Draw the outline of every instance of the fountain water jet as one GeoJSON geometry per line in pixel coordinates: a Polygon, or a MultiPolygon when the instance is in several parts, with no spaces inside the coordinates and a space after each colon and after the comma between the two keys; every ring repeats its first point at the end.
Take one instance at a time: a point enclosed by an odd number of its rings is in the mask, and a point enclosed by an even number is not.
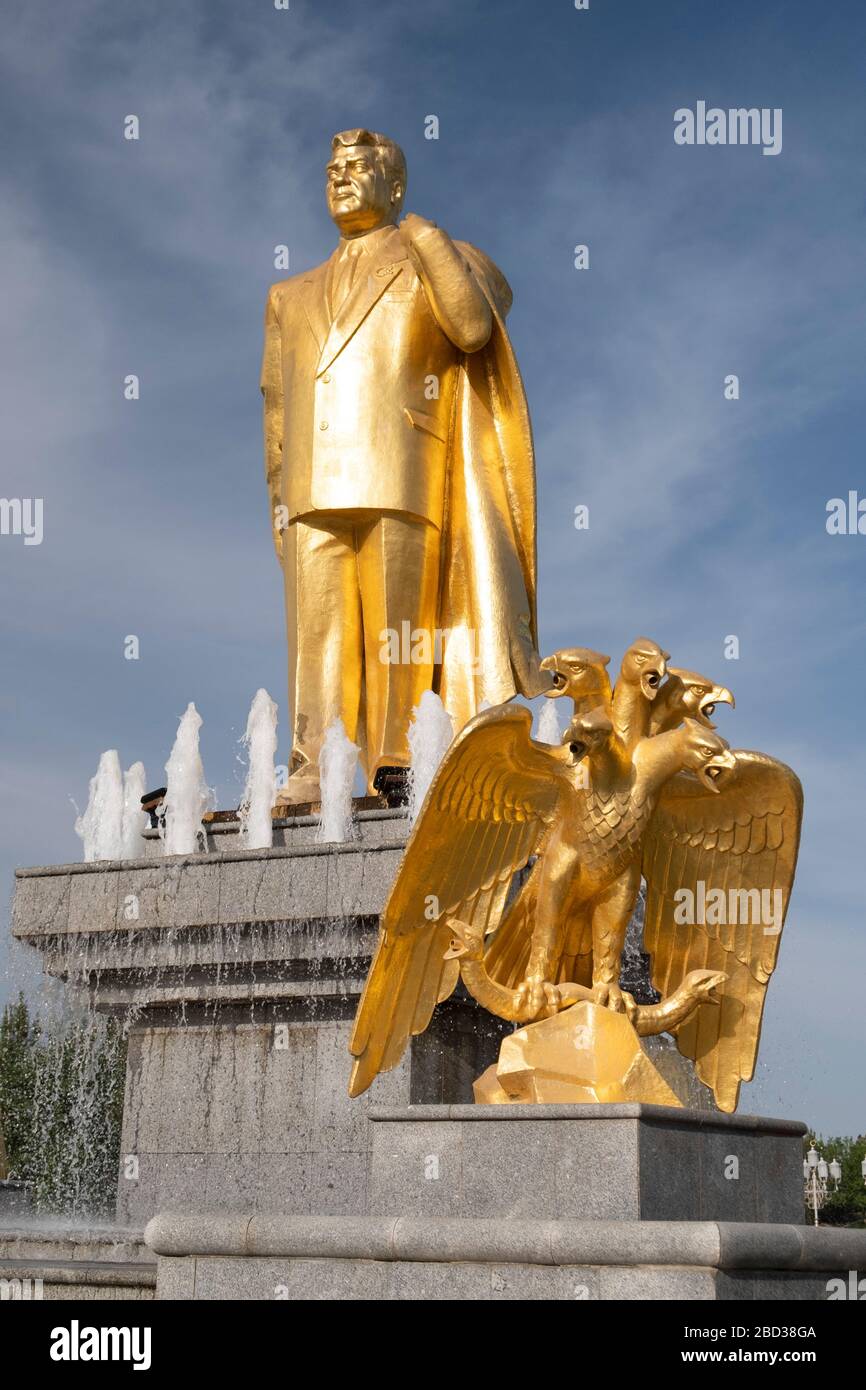
{"type": "Polygon", "coordinates": [[[141,800],[146,792],[146,774],[143,762],[137,761],[123,775],[123,798],[121,832],[121,857],[125,859],[137,858],[143,856],[145,843],[143,833],[148,824],[148,817],[141,805],[141,800]]]}
{"type": "Polygon", "coordinates": [[[250,710],[243,742],[248,749],[249,764],[245,787],[239,810],[240,838],[244,846],[251,849],[270,848],[273,843],[273,827],[272,810],[277,792],[275,758],[277,747],[277,706],[265,689],[260,688],[255,695],[250,710]]]}
{"type": "Polygon", "coordinates": [[[408,740],[410,753],[409,792],[408,814],[411,825],[415,821],[436,771],[454,736],[452,721],[439,696],[434,691],[425,691],[413,713],[413,718],[408,731],[408,740]]]}
{"type": "Polygon", "coordinates": [[[160,831],[166,855],[191,854],[205,848],[205,835],[202,825],[203,814],[210,806],[212,794],[205,780],[199,749],[199,731],[203,721],[191,701],[180,721],[176,738],[166,767],[167,789],[163,804],[164,826],[160,831]]]}
{"type": "Polygon", "coordinates": [[[101,755],[95,776],[90,780],[88,802],[85,812],[76,819],[75,832],[83,842],[85,862],[122,858],[122,827],[124,796],[122,772],[118,752],[109,749],[101,755]]]}
{"type": "Polygon", "coordinates": [[[534,736],[537,741],[548,745],[556,746],[560,744],[562,737],[562,731],[559,720],[557,701],[550,699],[545,699],[538,718],[537,729],[534,736]]]}
{"type": "Polygon", "coordinates": [[[353,839],[352,793],[360,750],[347,736],[342,721],[338,719],[326,731],[319,759],[321,794],[320,822],[316,836],[317,841],[323,843],[338,843],[353,839]]]}

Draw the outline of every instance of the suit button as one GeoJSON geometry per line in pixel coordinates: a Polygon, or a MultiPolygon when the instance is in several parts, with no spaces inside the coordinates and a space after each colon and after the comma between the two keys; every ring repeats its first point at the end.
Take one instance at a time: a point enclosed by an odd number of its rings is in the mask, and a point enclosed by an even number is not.
{"type": "Polygon", "coordinates": [[[319,426],[320,430],[328,430],[328,421],[320,421],[319,426]]]}
{"type": "Polygon", "coordinates": [[[325,373],[322,378],[323,383],[326,384],[330,383],[331,379],[331,374],[325,373]]]}

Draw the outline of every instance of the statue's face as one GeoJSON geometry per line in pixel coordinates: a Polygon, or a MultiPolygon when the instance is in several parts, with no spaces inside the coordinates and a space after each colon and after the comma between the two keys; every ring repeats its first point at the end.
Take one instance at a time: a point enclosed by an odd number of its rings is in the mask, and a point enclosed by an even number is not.
{"type": "Polygon", "coordinates": [[[385,169],[375,149],[369,146],[339,146],[326,167],[327,183],[326,193],[329,213],[343,235],[356,235],[394,221],[401,191],[391,172],[385,169]]]}

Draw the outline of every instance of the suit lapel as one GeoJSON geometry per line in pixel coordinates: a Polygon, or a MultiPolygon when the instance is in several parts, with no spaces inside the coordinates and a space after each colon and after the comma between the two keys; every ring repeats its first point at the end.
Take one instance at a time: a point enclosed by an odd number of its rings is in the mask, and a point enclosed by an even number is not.
{"type": "Polygon", "coordinates": [[[309,326],[320,352],[328,335],[329,325],[329,318],[326,297],[328,270],[336,252],[331,258],[305,276],[302,291],[302,302],[309,326]]]}
{"type": "Polygon", "coordinates": [[[407,262],[406,255],[395,257],[394,250],[402,250],[402,245],[391,236],[379,253],[372,257],[362,257],[352,289],[331,324],[325,340],[317,370],[317,376],[326,370],[348,341],[381,296],[404,270],[407,262]]]}

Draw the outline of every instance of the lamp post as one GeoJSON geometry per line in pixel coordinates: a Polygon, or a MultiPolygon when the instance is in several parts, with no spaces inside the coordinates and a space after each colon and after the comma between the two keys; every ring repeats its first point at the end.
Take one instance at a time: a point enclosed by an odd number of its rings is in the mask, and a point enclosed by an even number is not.
{"type": "MultiPolygon", "coordinates": [[[[815,1226],[819,1225],[818,1211],[825,1203],[828,1192],[828,1182],[833,1181],[833,1191],[838,1190],[842,1174],[841,1166],[836,1158],[829,1160],[819,1156],[813,1144],[803,1162],[804,1188],[806,1205],[812,1208],[815,1226]]],[[[866,1183],[866,1159],[861,1166],[866,1183]]]]}

